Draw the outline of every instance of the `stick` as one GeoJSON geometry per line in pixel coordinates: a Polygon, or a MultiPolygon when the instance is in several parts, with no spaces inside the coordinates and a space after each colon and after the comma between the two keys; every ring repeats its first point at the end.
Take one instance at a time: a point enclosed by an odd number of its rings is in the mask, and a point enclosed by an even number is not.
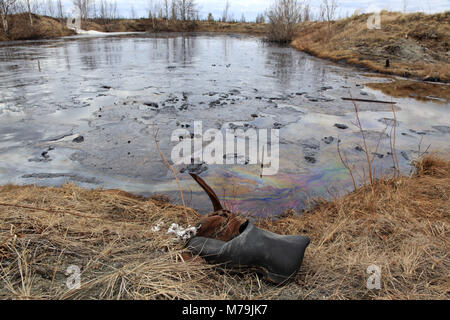
{"type": "Polygon", "coordinates": [[[340,141],[338,136],[337,147],[338,154],[342,163],[347,170],[348,170],[352,180],[354,188],[354,191],[356,191],[357,187],[356,181],[355,181],[353,173],[347,162],[347,161],[344,160],[342,155],[340,151],[340,141]]]}
{"type": "Polygon", "coordinates": [[[366,102],[375,103],[392,104],[396,104],[396,102],[392,102],[376,100],[365,99],[351,98],[347,98],[343,97],[340,99],[347,101],[351,101],[366,102]]]}
{"type": "Polygon", "coordinates": [[[157,139],[159,129],[155,130],[155,126],[153,124],[153,134],[156,146],[160,156],[164,164],[172,173],[177,183],[180,194],[183,207],[185,216],[188,224],[189,224],[189,219],[188,217],[185,203],[183,193],[180,182],[175,171],[168,161],[167,160],[160,149],[159,144],[158,137],[157,139]]]}

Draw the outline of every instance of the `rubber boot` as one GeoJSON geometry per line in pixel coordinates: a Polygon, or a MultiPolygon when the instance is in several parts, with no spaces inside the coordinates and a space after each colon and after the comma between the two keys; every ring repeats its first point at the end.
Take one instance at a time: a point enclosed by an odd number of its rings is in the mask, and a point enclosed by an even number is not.
{"type": "Polygon", "coordinates": [[[309,237],[297,236],[286,236],[280,235],[255,227],[251,221],[248,220],[239,227],[240,234],[230,241],[226,242],[219,240],[202,237],[194,237],[187,244],[188,249],[210,262],[226,265],[233,268],[244,269],[252,269],[261,274],[268,280],[276,284],[284,282],[291,277],[296,275],[301,265],[306,248],[310,242],[309,237]]]}

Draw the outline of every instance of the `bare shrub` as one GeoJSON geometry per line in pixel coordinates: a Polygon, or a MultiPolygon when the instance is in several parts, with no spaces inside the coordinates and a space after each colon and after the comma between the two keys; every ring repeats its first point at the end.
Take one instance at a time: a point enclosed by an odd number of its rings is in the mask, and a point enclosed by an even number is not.
{"type": "Polygon", "coordinates": [[[335,20],[336,16],[336,12],[338,7],[336,0],[322,0],[322,5],[321,3],[320,10],[321,20],[323,21],[327,21],[328,23],[328,35],[330,34],[331,30],[331,22],[335,20]]]}
{"type": "Polygon", "coordinates": [[[17,0],[0,0],[0,14],[4,31],[7,35],[9,31],[8,19],[8,16],[13,9],[14,5],[16,4],[17,0]]]}
{"type": "Polygon", "coordinates": [[[269,26],[269,30],[267,40],[270,41],[284,43],[290,42],[294,37],[296,25],[301,21],[301,6],[297,0],[276,0],[272,7],[268,10],[267,14],[269,26]]]}

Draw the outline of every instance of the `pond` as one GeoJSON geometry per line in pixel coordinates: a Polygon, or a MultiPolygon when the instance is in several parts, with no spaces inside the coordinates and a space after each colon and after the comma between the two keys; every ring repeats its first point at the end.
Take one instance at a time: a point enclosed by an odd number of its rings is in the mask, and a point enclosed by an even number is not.
{"type": "MultiPolygon", "coordinates": [[[[194,121],[201,122],[202,130],[274,129],[279,130],[279,168],[277,174],[261,177],[261,166],[239,158],[233,165],[207,164],[174,166],[182,185],[187,204],[203,212],[211,211],[209,200],[188,174],[190,170],[199,173],[231,209],[261,216],[276,215],[288,209],[303,209],[311,198],[330,198],[353,189],[353,183],[339,156],[337,145],[339,140],[341,155],[354,169],[356,180],[364,180],[363,166],[365,157],[360,131],[356,126],[354,104],[342,97],[391,101],[391,97],[365,87],[364,83],[389,81],[357,69],[319,59],[293,49],[264,43],[256,36],[204,33],[200,34],[162,34],[114,35],[106,37],[82,36],[52,40],[3,43],[0,47],[0,184],[31,184],[55,186],[70,182],[89,188],[119,189],[143,195],[168,194],[173,201],[180,202],[176,182],[162,161],[154,140],[156,129],[162,153],[170,160],[172,150],[179,142],[171,141],[172,132],[183,128],[194,135],[194,121]]],[[[406,174],[411,170],[411,160],[427,149],[448,152],[450,148],[449,106],[441,103],[422,102],[411,99],[394,99],[397,120],[395,149],[401,171],[406,174]]],[[[393,112],[391,104],[357,102],[359,114],[367,142],[373,153],[376,176],[392,173],[393,112]]],[[[223,159],[240,157],[231,152],[224,152],[223,159]]]]}

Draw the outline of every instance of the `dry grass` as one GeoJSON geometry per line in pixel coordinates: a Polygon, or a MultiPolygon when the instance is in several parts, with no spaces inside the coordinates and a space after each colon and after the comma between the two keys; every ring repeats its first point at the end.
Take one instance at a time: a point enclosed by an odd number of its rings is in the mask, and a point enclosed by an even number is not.
{"type": "Polygon", "coordinates": [[[1,28],[0,30],[0,40],[27,40],[46,39],[76,34],[75,32],[67,28],[64,20],[48,17],[39,16],[33,14],[33,26],[31,26],[28,14],[18,14],[9,17],[9,22],[10,30],[7,36],[1,28]]]}
{"type": "MultiPolygon", "coordinates": [[[[134,198],[123,192],[108,192],[85,190],[72,185],[66,185],[61,188],[42,188],[31,186],[21,187],[8,185],[0,188],[0,202],[20,205],[21,207],[0,205],[0,299],[191,299],[259,298],[266,287],[256,276],[249,274],[241,280],[235,276],[221,276],[209,265],[196,262],[183,262],[181,255],[184,246],[165,233],[172,223],[184,224],[185,218],[183,208],[159,201],[134,198]],[[68,291],[66,270],[71,264],[81,268],[81,289],[68,291]],[[160,223],[163,231],[154,233],[151,228],[160,223]],[[46,208],[53,212],[29,209],[25,207],[46,208]]],[[[268,288],[263,295],[269,297],[277,292],[277,288],[268,288]]],[[[199,217],[193,210],[187,209],[193,220],[199,217]]]]}
{"type": "MultiPolygon", "coordinates": [[[[416,163],[417,173],[409,177],[378,180],[375,184],[376,195],[375,214],[371,213],[372,199],[370,186],[363,187],[342,198],[318,204],[316,208],[300,216],[286,216],[277,221],[258,221],[260,226],[281,234],[305,234],[311,237],[311,244],[308,249],[300,273],[294,281],[282,287],[275,287],[261,281],[256,275],[248,274],[241,276],[224,272],[219,268],[196,261],[184,262],[181,257],[183,245],[166,235],[165,231],[153,232],[152,227],[161,222],[166,231],[172,222],[184,224],[184,208],[156,200],[137,198],[118,191],[85,190],[72,185],[55,188],[5,186],[0,188],[0,202],[19,206],[0,206],[0,299],[263,299],[449,299],[450,241],[450,161],[434,157],[427,157],[416,163]],[[381,290],[366,290],[367,266],[377,264],[381,269],[381,290]],[[81,267],[81,289],[69,291],[65,284],[67,279],[66,270],[71,264],[81,267]],[[33,210],[25,207],[45,208],[51,211],[33,210]]],[[[199,216],[188,208],[188,213],[194,221],[199,216]]]]}
{"type": "Polygon", "coordinates": [[[280,233],[303,233],[311,236],[311,244],[307,251],[302,269],[304,273],[304,288],[313,297],[317,295],[337,299],[450,299],[450,293],[450,174],[450,161],[434,157],[427,157],[416,163],[418,173],[411,177],[402,177],[394,179],[380,179],[375,183],[376,199],[375,214],[371,215],[371,186],[363,187],[344,197],[333,201],[321,204],[301,218],[293,217],[286,217],[275,223],[269,222],[264,225],[280,233]],[[374,264],[381,268],[381,290],[366,290],[367,267],[374,264]]]}
{"type": "Polygon", "coordinates": [[[332,24],[330,36],[328,33],[328,24],[324,22],[308,22],[299,26],[297,35],[292,44],[295,48],[323,58],[330,59],[334,61],[342,61],[382,73],[423,79],[432,77],[448,83],[450,79],[450,65],[448,53],[448,40],[450,36],[450,12],[428,15],[420,13],[406,14],[382,11],[381,16],[381,30],[369,30],[367,26],[368,14],[361,15],[337,21],[332,24]],[[390,68],[385,67],[386,59],[390,59],[390,68]]]}

